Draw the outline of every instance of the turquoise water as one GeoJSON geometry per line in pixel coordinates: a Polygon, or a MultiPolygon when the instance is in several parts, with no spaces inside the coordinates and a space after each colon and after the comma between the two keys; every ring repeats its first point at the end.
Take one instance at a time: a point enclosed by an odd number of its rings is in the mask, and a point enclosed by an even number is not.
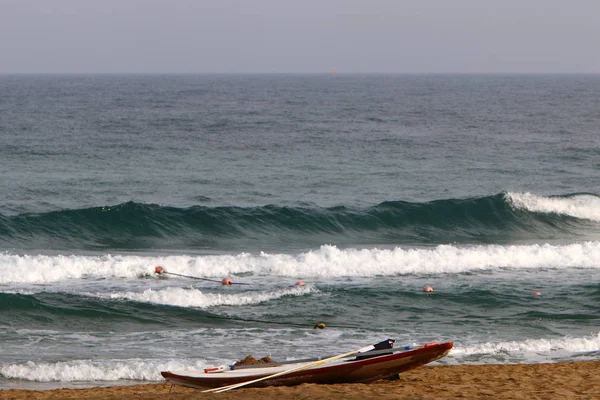
{"type": "Polygon", "coordinates": [[[283,359],[341,353],[392,337],[401,345],[454,340],[455,350],[439,363],[525,363],[598,358],[599,347],[600,191],[599,76],[389,75],[145,75],[4,75],[0,77],[0,265],[0,386],[5,387],[85,386],[160,380],[160,371],[228,364],[249,354],[283,359]],[[158,264],[168,271],[201,279],[153,274],[158,264]],[[236,285],[220,286],[223,277],[231,277],[236,285]],[[318,321],[328,325],[324,330],[311,329],[318,321]],[[434,286],[435,293],[422,293],[424,285],[434,286]]]}

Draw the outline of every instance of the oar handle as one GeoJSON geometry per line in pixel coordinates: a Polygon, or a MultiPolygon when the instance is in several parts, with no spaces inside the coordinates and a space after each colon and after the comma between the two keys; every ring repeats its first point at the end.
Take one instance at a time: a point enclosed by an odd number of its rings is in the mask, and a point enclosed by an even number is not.
{"type": "Polygon", "coordinates": [[[339,359],[352,356],[361,353],[369,351],[374,349],[374,345],[370,345],[354,351],[338,355],[321,360],[305,365],[287,370],[260,378],[244,382],[216,388],[205,390],[202,392],[212,392],[219,393],[262,381],[291,373],[316,366],[339,359]]]}

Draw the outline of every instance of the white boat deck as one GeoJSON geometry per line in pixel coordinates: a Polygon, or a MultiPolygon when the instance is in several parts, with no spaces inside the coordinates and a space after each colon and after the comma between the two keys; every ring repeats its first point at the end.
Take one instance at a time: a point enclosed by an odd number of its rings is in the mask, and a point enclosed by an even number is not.
{"type": "MultiPolygon", "coordinates": [[[[192,371],[189,370],[171,371],[170,372],[177,375],[183,375],[189,377],[200,377],[204,379],[211,378],[222,378],[224,374],[228,377],[245,377],[269,375],[306,366],[315,362],[316,361],[310,362],[292,363],[275,366],[265,367],[257,367],[253,366],[249,368],[239,368],[231,370],[228,365],[224,370],[216,372],[192,371]]],[[[345,362],[344,360],[335,360],[337,361],[328,362],[323,365],[328,367],[345,362]]],[[[318,365],[305,369],[308,370],[321,367],[321,365],[318,365]]]]}

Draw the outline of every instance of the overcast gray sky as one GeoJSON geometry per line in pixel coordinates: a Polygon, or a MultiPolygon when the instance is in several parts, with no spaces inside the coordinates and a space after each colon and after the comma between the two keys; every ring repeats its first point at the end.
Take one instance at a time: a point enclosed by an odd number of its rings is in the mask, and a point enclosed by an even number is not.
{"type": "Polygon", "coordinates": [[[310,0],[0,0],[0,72],[101,73],[135,72],[148,73],[329,72],[334,68],[340,73],[600,73],[600,0],[310,0]]]}

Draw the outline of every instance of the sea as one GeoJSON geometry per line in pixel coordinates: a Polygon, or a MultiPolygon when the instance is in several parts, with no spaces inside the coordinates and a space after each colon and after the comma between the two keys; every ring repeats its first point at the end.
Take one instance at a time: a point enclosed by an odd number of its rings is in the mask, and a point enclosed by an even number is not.
{"type": "Polygon", "coordinates": [[[161,371],[199,369],[230,364],[249,355],[283,360],[337,355],[391,338],[399,347],[453,341],[454,349],[435,365],[546,363],[600,359],[600,75],[495,75],[335,74],[0,75],[0,388],[44,389],[162,382],[161,371]],[[233,285],[220,284],[229,277],[233,285]]]}

